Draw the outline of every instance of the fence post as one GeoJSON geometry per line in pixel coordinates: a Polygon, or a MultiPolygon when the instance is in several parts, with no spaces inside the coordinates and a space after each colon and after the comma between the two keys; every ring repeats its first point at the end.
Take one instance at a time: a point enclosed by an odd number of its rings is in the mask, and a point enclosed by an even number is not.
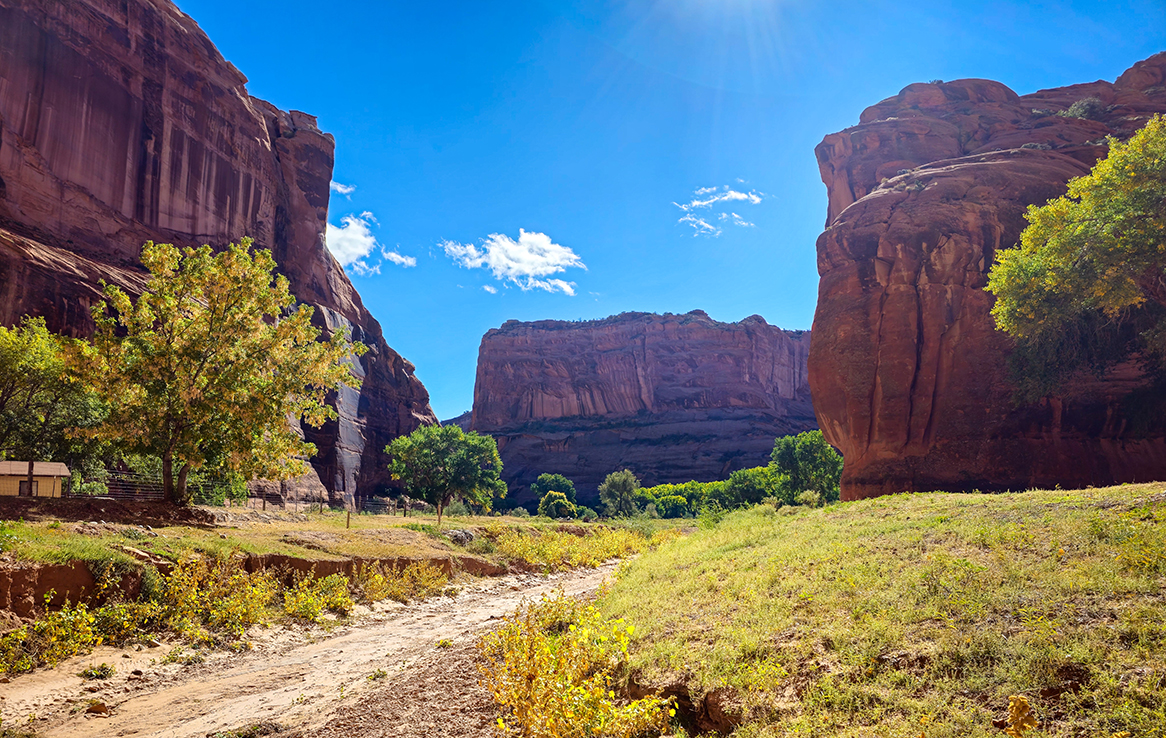
{"type": "Polygon", "coordinates": [[[346,529],[349,529],[351,526],[351,511],[350,509],[347,513],[346,524],[346,529]]]}

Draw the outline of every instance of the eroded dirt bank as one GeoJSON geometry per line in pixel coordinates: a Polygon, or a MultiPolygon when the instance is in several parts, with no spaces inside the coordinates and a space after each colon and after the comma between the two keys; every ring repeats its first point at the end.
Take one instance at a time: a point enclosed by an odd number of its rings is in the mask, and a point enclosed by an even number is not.
{"type": "Polygon", "coordinates": [[[465,688],[477,685],[469,648],[479,633],[524,600],[560,589],[573,596],[595,591],[615,566],[611,564],[596,569],[550,575],[516,574],[488,580],[468,579],[457,594],[408,606],[386,603],[358,611],[352,622],[332,627],[254,629],[249,635],[255,650],[241,654],[213,653],[202,664],[161,663],[174,643],[141,650],[104,648],[86,656],[0,684],[0,713],[5,725],[27,725],[45,738],[137,735],[164,738],[193,738],[259,721],[274,721],[305,736],[402,736],[413,735],[488,736],[492,716],[481,694],[467,694],[465,688]],[[110,680],[87,682],[76,674],[89,664],[112,663],[118,671],[110,680]],[[89,713],[91,699],[105,706],[107,713],[89,713]],[[369,680],[378,669],[387,672],[383,679],[369,680]],[[438,648],[438,640],[449,640],[449,648],[438,648]]]}

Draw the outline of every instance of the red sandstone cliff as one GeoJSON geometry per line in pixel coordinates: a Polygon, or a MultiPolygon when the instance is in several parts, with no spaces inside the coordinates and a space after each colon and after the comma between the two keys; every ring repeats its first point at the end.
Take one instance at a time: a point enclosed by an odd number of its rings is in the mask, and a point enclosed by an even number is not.
{"type": "Polygon", "coordinates": [[[1166,112],[1166,52],[1139,63],[1114,82],[1095,82],[1020,96],[998,82],[971,80],[914,85],[863,112],[858,126],[827,136],[815,150],[829,197],[827,228],[817,241],[820,288],[808,369],[816,414],[826,438],[844,453],[843,499],[853,499],[907,490],[1019,489],[1035,485],[1076,486],[1166,478],[1166,429],[1159,418],[1148,424],[1132,422],[1129,393],[1147,383],[1137,366],[1125,365],[1100,380],[1083,377],[1059,395],[1032,406],[1016,407],[1006,361],[1011,345],[989,316],[992,296],[982,290],[996,251],[1017,243],[1026,207],[1063,194],[1068,179],[1085,174],[1105,151],[1104,136],[1128,137],[1154,113],[1166,112]],[[1087,96],[1099,98],[1106,108],[1097,121],[1053,115],[1087,96]]]}
{"type": "Polygon", "coordinates": [[[471,428],[496,437],[504,464],[504,475],[517,502],[530,502],[528,486],[541,472],[560,473],[573,480],[583,498],[593,505],[596,488],[609,472],[628,467],[646,484],[723,479],[733,470],[767,463],[775,437],[815,428],[807,381],[808,331],[782,331],[754,315],[738,323],[721,323],[696,310],[686,315],[627,313],[602,320],[574,323],[557,321],[509,322],[486,333],[480,346],[471,428]]]}
{"type": "Polygon", "coordinates": [[[365,378],[361,391],[342,391],[336,401],[341,418],[307,434],[320,450],[312,463],[335,501],[351,503],[355,494],[368,494],[388,481],[382,449],[389,440],[435,418],[411,365],[386,345],[379,326],[323,243],[335,143],[308,114],[282,111],[246,93],[246,78],[224,59],[200,28],[169,0],[0,0],[0,322],[12,324],[25,314],[44,315],[54,330],[81,336],[92,329],[89,313],[101,279],[139,290],[144,279],[137,256],[145,240],[220,246],[247,234],[272,251],[298,299],[315,307],[319,326],[329,332],[345,326],[371,350],[358,362],[365,378]]]}

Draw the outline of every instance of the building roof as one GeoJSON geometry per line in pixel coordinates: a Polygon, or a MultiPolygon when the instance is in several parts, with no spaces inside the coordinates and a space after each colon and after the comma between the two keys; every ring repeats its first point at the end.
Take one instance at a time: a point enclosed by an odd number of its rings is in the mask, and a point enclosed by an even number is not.
{"type": "MultiPolygon", "coordinates": [[[[70,477],[70,471],[64,463],[58,462],[39,462],[34,462],[34,476],[45,477],[70,477]]],[[[0,461],[0,476],[10,476],[27,477],[28,461],[0,461]]]]}

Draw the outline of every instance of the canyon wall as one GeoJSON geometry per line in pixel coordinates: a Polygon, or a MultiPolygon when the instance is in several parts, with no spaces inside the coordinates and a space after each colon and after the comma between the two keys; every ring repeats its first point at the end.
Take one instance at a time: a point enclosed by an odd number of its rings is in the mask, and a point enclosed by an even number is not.
{"type": "Polygon", "coordinates": [[[601,320],[580,322],[542,321],[525,323],[511,320],[482,337],[470,428],[496,437],[512,497],[506,504],[533,502],[528,486],[542,473],[559,473],[573,480],[584,504],[595,505],[598,486],[610,471],[630,468],[646,486],[660,483],[725,479],[733,470],[765,464],[777,436],[815,429],[806,369],[810,341],[808,331],[782,331],[754,315],[738,323],[715,322],[700,310],[683,315],[627,313],[601,320]]]}
{"type": "Polygon", "coordinates": [[[390,439],[436,420],[412,365],[387,346],[380,328],[324,243],[335,143],[307,113],[282,111],[246,93],[246,78],[223,58],[201,29],[169,0],[75,0],[63,3],[34,0],[0,0],[0,322],[11,325],[27,314],[44,316],[53,330],[83,336],[93,329],[89,308],[98,298],[101,279],[139,292],[146,279],[137,257],[145,240],[220,247],[245,235],[272,251],[295,296],[314,307],[318,325],[328,334],[343,327],[371,350],[354,365],[363,378],[362,389],[341,391],[335,399],[340,418],[305,434],[320,450],[311,462],[334,503],[352,504],[355,497],[380,490],[389,480],[382,448],[390,439]]]}
{"type": "Polygon", "coordinates": [[[1105,136],[1129,137],[1155,113],[1166,113],[1166,52],[1134,65],[1114,83],[1099,81],[1020,96],[1000,83],[975,79],[913,85],[861,113],[860,125],[829,136],[815,149],[829,200],[826,229],[817,241],[820,286],[808,370],[817,418],[826,438],[844,453],[843,500],[903,491],[1024,489],[1033,486],[1080,486],[1166,479],[1166,428],[1162,417],[1141,418],[1148,381],[1138,364],[1124,364],[1103,377],[1078,377],[1059,394],[1030,405],[1016,406],[1008,363],[1011,341],[996,329],[989,313],[993,297],[982,289],[997,251],[1017,243],[1027,207],[1064,194],[1068,179],[1085,174],[1106,153],[1105,136]],[[1095,119],[1059,116],[1075,102],[1090,97],[1101,100],[1095,119]]]}

